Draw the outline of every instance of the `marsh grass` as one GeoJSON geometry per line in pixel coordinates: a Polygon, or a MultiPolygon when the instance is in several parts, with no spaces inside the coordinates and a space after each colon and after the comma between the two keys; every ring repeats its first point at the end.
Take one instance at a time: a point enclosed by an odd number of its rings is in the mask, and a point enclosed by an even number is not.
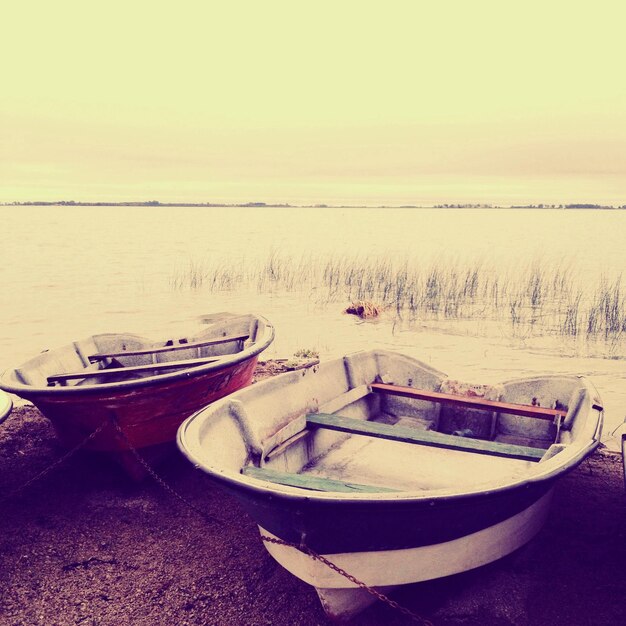
{"type": "Polygon", "coordinates": [[[568,266],[556,266],[538,261],[519,267],[491,267],[482,262],[463,262],[441,259],[425,263],[406,259],[396,263],[385,257],[375,257],[364,254],[320,259],[309,256],[294,259],[272,251],[263,262],[217,263],[190,261],[188,267],[175,271],[168,281],[172,289],[219,291],[256,288],[259,293],[286,292],[301,292],[323,304],[340,303],[344,311],[348,303],[371,302],[381,309],[394,311],[399,318],[438,320],[494,320],[507,322],[513,330],[530,329],[534,332],[581,338],[604,338],[613,342],[621,340],[626,332],[626,299],[621,275],[612,278],[602,277],[594,281],[585,280],[568,266]]]}

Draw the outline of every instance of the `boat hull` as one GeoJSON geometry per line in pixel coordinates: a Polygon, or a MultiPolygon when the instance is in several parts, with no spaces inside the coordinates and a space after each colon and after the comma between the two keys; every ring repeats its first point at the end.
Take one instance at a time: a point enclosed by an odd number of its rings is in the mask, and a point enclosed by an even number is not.
{"type": "Polygon", "coordinates": [[[234,489],[226,483],[222,486],[240,500],[243,508],[260,526],[273,535],[287,542],[298,544],[304,541],[309,548],[321,554],[330,554],[398,550],[440,544],[456,540],[500,523],[522,513],[531,507],[552,489],[553,480],[530,483],[497,492],[480,492],[464,497],[417,498],[413,500],[367,500],[358,502],[342,500],[319,500],[303,498],[291,498],[275,493],[271,497],[253,490],[234,489]]]}
{"type": "Polygon", "coordinates": [[[66,394],[60,394],[53,389],[49,393],[21,394],[24,398],[31,401],[52,424],[59,439],[66,447],[71,448],[83,443],[90,434],[102,427],[99,433],[84,444],[84,449],[111,454],[133,478],[140,478],[146,473],[139,465],[131,448],[139,451],[148,462],[157,461],[172,448],[179,425],[201,406],[205,406],[251,383],[258,359],[257,355],[218,370],[194,374],[189,372],[188,376],[166,382],[155,379],[152,384],[114,390],[103,387],[85,387],[83,391],[66,394]]]}
{"type": "MultiPolygon", "coordinates": [[[[476,568],[506,556],[526,544],[539,532],[548,514],[552,493],[552,488],[531,505],[502,521],[452,540],[401,549],[366,551],[321,555],[368,586],[386,593],[399,586],[440,578],[476,568]]],[[[314,586],[327,613],[332,617],[340,619],[350,618],[376,600],[375,596],[359,587],[323,563],[292,547],[265,541],[267,550],[279,564],[306,583],[314,586]]],[[[261,535],[272,538],[276,537],[260,526],[261,535]]]]}
{"type": "MultiPolygon", "coordinates": [[[[602,407],[594,388],[582,377],[554,375],[504,381],[497,391],[503,400],[491,402],[483,417],[490,436],[484,440],[460,435],[446,426],[449,415],[431,400],[437,389],[444,395],[444,375],[412,358],[383,351],[371,351],[328,362],[307,376],[284,376],[254,386],[193,415],[178,430],[179,449],[214,481],[237,498],[260,529],[268,551],[285,569],[315,587],[326,611],[334,618],[351,617],[375,598],[354,581],[386,593],[394,587],[452,575],[490,563],[518,549],[533,538],[544,523],[555,483],[597,448],[602,426],[602,407]],[[567,398],[566,409],[551,418],[538,417],[529,407],[556,406],[559,398],[567,398]],[[378,395],[378,388],[392,386],[407,393],[407,399],[378,395]],[[319,559],[320,555],[349,574],[353,581],[319,559]]],[[[467,403],[465,396],[456,395],[453,400],[467,403]]]]}

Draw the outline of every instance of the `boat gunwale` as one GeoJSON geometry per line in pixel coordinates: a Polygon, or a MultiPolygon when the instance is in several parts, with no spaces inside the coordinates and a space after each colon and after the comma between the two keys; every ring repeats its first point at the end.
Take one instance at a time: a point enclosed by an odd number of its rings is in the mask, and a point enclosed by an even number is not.
{"type": "MultiPolygon", "coordinates": [[[[162,374],[131,380],[106,383],[89,383],[78,386],[37,386],[7,380],[11,373],[15,372],[17,368],[8,369],[0,377],[0,389],[27,399],[34,397],[42,398],[46,396],[57,397],[68,395],[97,395],[103,392],[119,391],[127,391],[134,388],[154,386],[164,383],[172,383],[180,380],[194,378],[225,369],[251,359],[261,353],[273,342],[275,335],[274,326],[262,316],[252,315],[256,320],[264,323],[265,329],[263,340],[259,342],[256,341],[233,355],[225,355],[214,362],[203,365],[197,365],[186,368],[181,368],[174,372],[162,374]]],[[[119,373],[124,373],[122,368],[119,373]]]]}
{"type": "MultiPolygon", "coordinates": [[[[265,482],[261,480],[247,477],[240,472],[221,470],[205,464],[187,449],[184,442],[186,430],[205,411],[214,410],[234,399],[231,395],[197,411],[182,422],[177,432],[176,443],[182,454],[196,467],[231,490],[250,492],[256,496],[289,501],[313,501],[320,504],[363,505],[364,503],[386,505],[431,502],[444,502],[493,495],[556,479],[574,469],[599,447],[604,412],[599,407],[593,406],[588,411],[598,414],[592,438],[585,442],[575,441],[544,464],[534,463],[529,473],[503,484],[485,488],[468,488],[462,491],[451,493],[449,488],[430,491],[408,491],[369,493],[316,492],[311,490],[265,482]],[[560,456],[561,462],[556,463],[560,456]]],[[[556,378],[560,375],[535,376],[507,380],[506,383],[527,381],[551,377],[556,378]]],[[[593,386],[585,376],[570,375],[579,379],[589,392],[595,392],[593,386]]]]}

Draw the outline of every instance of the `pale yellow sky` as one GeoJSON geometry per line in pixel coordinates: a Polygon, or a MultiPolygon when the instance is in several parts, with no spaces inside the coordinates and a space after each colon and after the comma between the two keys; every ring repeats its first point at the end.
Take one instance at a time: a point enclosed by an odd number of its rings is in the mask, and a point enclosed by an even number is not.
{"type": "Polygon", "coordinates": [[[24,1],[0,8],[2,68],[0,106],[0,201],[36,199],[204,201],[333,202],[380,204],[455,202],[598,202],[626,205],[626,82],[623,77],[625,7],[622,2],[508,1],[373,2],[344,0],[300,2],[119,1],[24,1]]]}

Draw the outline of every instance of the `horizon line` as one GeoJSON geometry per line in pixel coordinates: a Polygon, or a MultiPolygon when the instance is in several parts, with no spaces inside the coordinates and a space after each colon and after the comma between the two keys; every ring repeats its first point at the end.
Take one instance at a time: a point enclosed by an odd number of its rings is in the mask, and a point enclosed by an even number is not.
{"type": "Polygon", "coordinates": [[[314,203],[297,204],[274,202],[269,203],[261,201],[237,202],[162,202],[157,200],[107,201],[41,200],[33,201],[8,201],[0,202],[0,206],[141,206],[148,207],[152,206],[171,207],[199,207],[270,208],[417,208],[515,208],[560,209],[626,209],[626,205],[614,205],[583,202],[567,203],[542,203],[512,204],[508,205],[496,203],[474,202],[441,202],[429,204],[378,204],[374,205],[362,204],[340,204],[314,203]]]}

